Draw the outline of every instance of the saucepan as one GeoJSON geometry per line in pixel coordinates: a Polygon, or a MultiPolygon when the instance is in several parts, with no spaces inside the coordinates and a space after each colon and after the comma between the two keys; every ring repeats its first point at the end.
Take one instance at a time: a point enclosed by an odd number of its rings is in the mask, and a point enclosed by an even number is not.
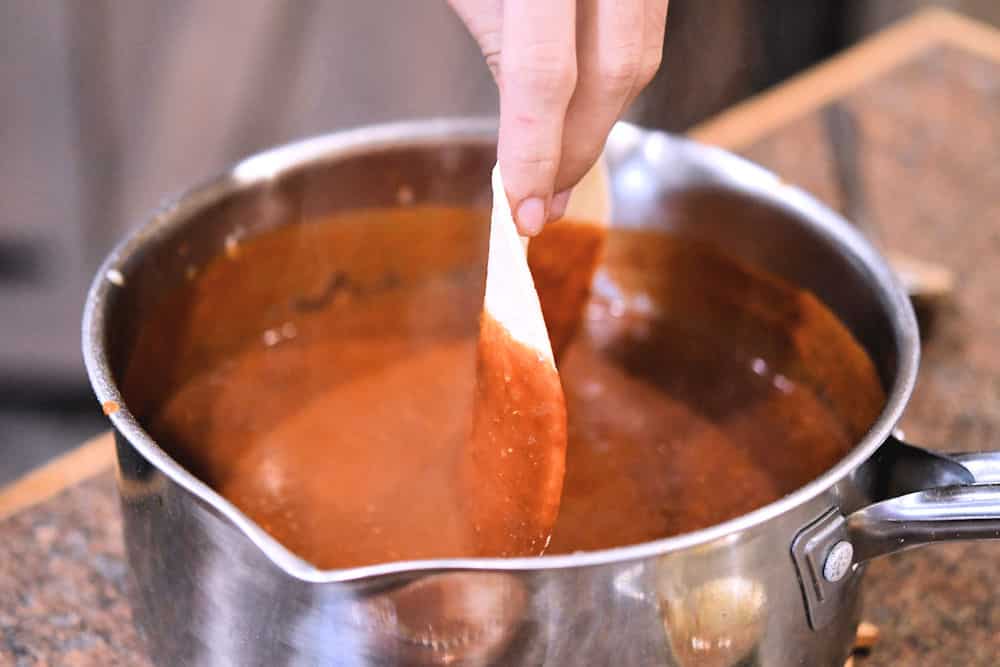
{"type": "MultiPolygon", "coordinates": [[[[615,226],[665,228],[677,236],[708,241],[815,294],[839,317],[869,353],[887,393],[884,409],[865,436],[831,469],[787,496],[745,515],[695,532],[621,548],[528,558],[422,560],[322,571],[295,556],[162,449],[137,418],[137,398],[120,388],[137,347],[137,332],[163,294],[189,278],[191,263],[223,252],[228,238],[294,222],[299,214],[288,193],[309,191],[311,209],[326,212],[412,200],[476,207],[488,204],[488,172],[495,158],[495,124],[492,120],[448,119],[386,125],[330,134],[264,152],[241,162],[215,180],[169,201],[109,255],[90,289],[83,322],[83,349],[90,379],[114,426],[125,543],[133,577],[132,606],[138,624],[156,664],[307,665],[841,665],[851,648],[859,615],[859,586],[871,558],[937,541],[1000,538],[1000,452],[947,456],[903,443],[894,430],[911,393],[918,367],[918,328],[907,297],[883,259],[850,224],[812,198],[767,171],[729,153],[666,134],[619,123],[607,143],[615,226]]],[[[142,379],[151,388],[163,382],[171,360],[164,357],[142,379]]]]}

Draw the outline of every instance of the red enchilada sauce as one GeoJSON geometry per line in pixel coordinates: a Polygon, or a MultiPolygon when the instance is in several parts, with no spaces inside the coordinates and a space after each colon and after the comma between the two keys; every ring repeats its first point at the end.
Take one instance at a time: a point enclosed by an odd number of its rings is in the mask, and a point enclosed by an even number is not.
{"type": "Polygon", "coordinates": [[[872,364],[841,323],[810,294],[707,248],[651,231],[611,230],[593,295],[567,281],[567,263],[593,255],[595,239],[587,227],[559,222],[532,243],[529,257],[553,337],[565,400],[568,440],[561,496],[561,468],[538,458],[560,434],[534,432],[531,417],[538,391],[527,381],[559,381],[530,372],[530,358],[503,361],[522,405],[512,414],[474,428],[478,323],[482,297],[487,222],[479,213],[456,209],[413,207],[399,210],[358,212],[266,232],[209,261],[190,284],[160,306],[140,335],[126,378],[127,403],[168,451],[295,553],[323,569],[415,558],[542,553],[557,513],[547,553],[620,546],[705,527],[769,503],[821,474],[844,455],[880,411],[884,397],[872,364]]]}

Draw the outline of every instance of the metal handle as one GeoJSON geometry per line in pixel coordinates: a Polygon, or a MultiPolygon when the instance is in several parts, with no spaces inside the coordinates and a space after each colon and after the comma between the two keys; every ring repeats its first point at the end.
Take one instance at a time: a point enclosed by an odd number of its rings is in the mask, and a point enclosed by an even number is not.
{"type": "MultiPolygon", "coordinates": [[[[967,483],[938,486],[905,494],[875,503],[853,513],[847,517],[847,532],[854,549],[854,562],[861,562],[879,556],[939,541],[978,539],[1000,539],[1000,452],[956,455],[951,457],[927,452],[939,466],[942,458],[959,464],[970,474],[967,483]]],[[[908,445],[903,445],[911,450],[926,452],[908,445]]]]}
{"type": "Polygon", "coordinates": [[[1000,451],[992,452],[961,454],[950,455],[950,458],[959,463],[973,475],[975,483],[986,484],[993,484],[1000,483],[1000,451]]]}
{"type": "Polygon", "coordinates": [[[909,445],[891,436],[873,457],[866,484],[876,501],[845,517],[838,508],[832,508],[798,532],[792,544],[792,555],[801,584],[809,624],[814,630],[823,627],[839,615],[845,597],[856,583],[856,578],[849,576],[861,563],[875,557],[939,541],[978,539],[1000,539],[1000,452],[993,452],[950,456],[909,445]]]}

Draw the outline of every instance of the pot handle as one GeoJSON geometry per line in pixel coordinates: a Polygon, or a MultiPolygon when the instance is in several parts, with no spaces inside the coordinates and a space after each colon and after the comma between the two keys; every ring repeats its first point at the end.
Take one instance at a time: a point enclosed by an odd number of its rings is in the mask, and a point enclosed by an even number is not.
{"type": "Polygon", "coordinates": [[[871,558],[939,541],[978,539],[1000,539],[1000,452],[947,455],[906,444],[896,437],[890,437],[873,456],[865,475],[871,475],[866,484],[877,501],[845,516],[835,506],[800,530],[793,541],[791,550],[803,595],[809,624],[816,631],[838,616],[846,598],[857,584],[857,577],[847,576],[871,558]]]}
{"type": "Polygon", "coordinates": [[[902,474],[911,478],[923,476],[932,486],[877,502],[856,511],[847,517],[847,532],[854,551],[854,562],[858,563],[883,555],[939,541],[982,539],[1000,539],[1000,452],[948,455],[931,452],[894,440],[886,444],[906,461],[902,464],[894,457],[895,468],[905,468],[902,474]]]}

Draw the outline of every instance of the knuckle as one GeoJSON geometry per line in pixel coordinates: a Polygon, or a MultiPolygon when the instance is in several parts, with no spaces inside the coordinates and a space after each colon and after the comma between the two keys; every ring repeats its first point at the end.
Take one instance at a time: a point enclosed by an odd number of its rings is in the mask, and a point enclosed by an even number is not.
{"type": "Polygon", "coordinates": [[[495,80],[499,81],[501,76],[501,68],[500,64],[501,60],[499,53],[484,53],[486,64],[493,76],[495,80]]]}
{"type": "Polygon", "coordinates": [[[557,166],[557,162],[554,156],[528,149],[513,151],[509,158],[511,163],[517,168],[522,169],[528,169],[533,172],[537,173],[550,174],[555,172],[557,166]]]}
{"type": "Polygon", "coordinates": [[[486,30],[478,35],[477,39],[480,49],[487,61],[494,60],[499,60],[501,50],[502,36],[499,30],[486,30]]]}
{"type": "Polygon", "coordinates": [[[557,156],[549,148],[545,141],[519,141],[508,146],[503,156],[513,164],[522,165],[528,165],[540,170],[555,169],[558,164],[557,156]]]}
{"type": "Polygon", "coordinates": [[[558,167],[558,161],[555,156],[539,152],[535,152],[529,149],[511,151],[500,159],[501,169],[505,175],[505,183],[512,194],[520,193],[525,195],[537,191],[537,184],[550,184],[554,181],[558,167]]]}
{"type": "Polygon", "coordinates": [[[522,86],[546,97],[568,98],[576,86],[577,74],[576,60],[567,55],[550,52],[546,54],[538,54],[534,57],[523,56],[503,62],[504,77],[513,84],[522,86]]]}
{"type": "Polygon", "coordinates": [[[610,55],[598,64],[598,74],[601,80],[603,89],[608,93],[613,94],[624,95],[628,93],[636,83],[642,70],[641,55],[637,49],[622,48],[610,55]]]}

